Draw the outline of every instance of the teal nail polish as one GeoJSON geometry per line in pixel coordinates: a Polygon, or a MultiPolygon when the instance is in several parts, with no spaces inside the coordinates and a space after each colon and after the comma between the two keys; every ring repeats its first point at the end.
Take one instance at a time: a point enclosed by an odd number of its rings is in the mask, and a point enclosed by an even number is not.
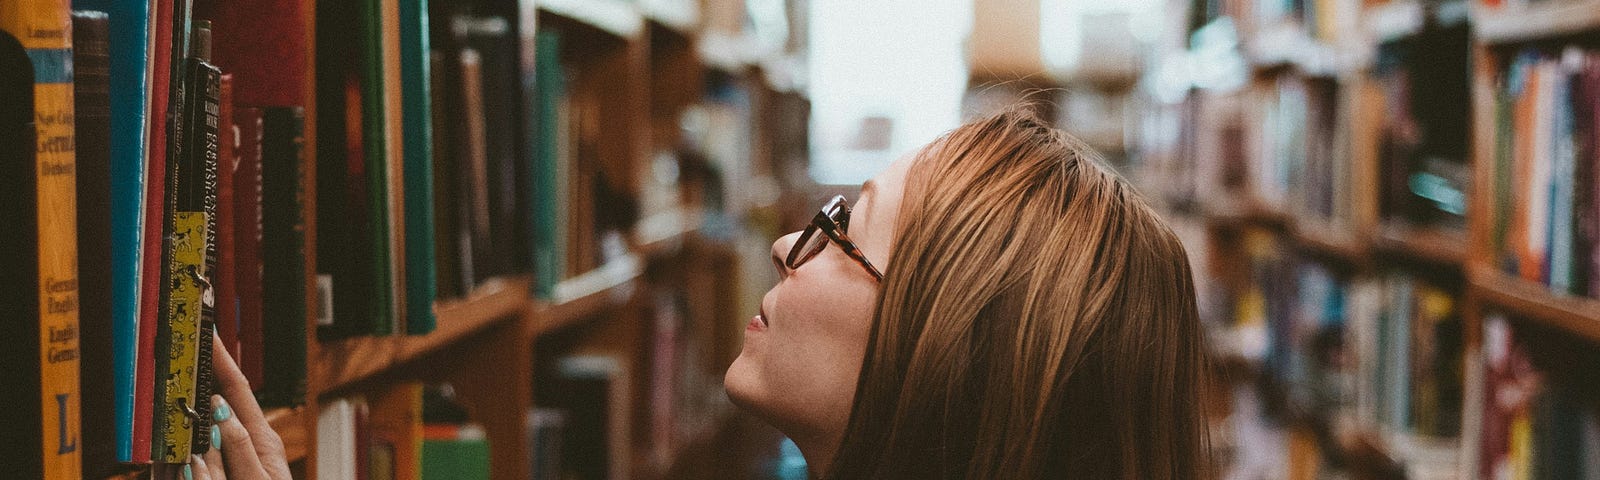
{"type": "Polygon", "coordinates": [[[222,440],[220,432],[220,428],[216,425],[212,425],[210,428],[210,440],[212,447],[220,451],[222,448],[222,440]]]}
{"type": "Polygon", "coordinates": [[[226,403],[220,403],[213,409],[213,418],[215,422],[223,422],[231,418],[231,410],[226,403]]]}
{"type": "Polygon", "coordinates": [[[193,475],[192,466],[189,464],[184,464],[181,469],[183,480],[193,480],[193,475]]]}

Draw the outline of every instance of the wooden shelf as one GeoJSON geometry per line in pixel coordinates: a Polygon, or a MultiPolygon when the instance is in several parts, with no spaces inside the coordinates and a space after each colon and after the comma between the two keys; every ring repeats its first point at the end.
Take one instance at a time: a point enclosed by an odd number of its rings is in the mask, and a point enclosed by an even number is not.
{"type": "Polygon", "coordinates": [[[644,19],[641,13],[633,4],[619,0],[538,0],[537,5],[540,10],[580,23],[621,38],[628,39],[636,37],[643,31],[644,19]]]}
{"type": "Polygon", "coordinates": [[[1217,201],[1206,203],[1202,208],[1202,215],[1209,224],[1223,224],[1234,225],[1239,224],[1281,227],[1293,221],[1293,217],[1282,208],[1250,195],[1229,194],[1217,201]]]}
{"type": "Polygon", "coordinates": [[[1413,228],[1396,225],[1390,225],[1379,229],[1373,240],[1374,248],[1381,251],[1417,259],[1425,262],[1459,268],[1466,258],[1466,246],[1465,233],[1443,228],[1413,228]]]}
{"type": "Polygon", "coordinates": [[[1364,264],[1369,261],[1368,246],[1357,236],[1347,233],[1347,229],[1336,229],[1315,225],[1304,221],[1295,223],[1293,236],[1297,248],[1321,257],[1335,259],[1348,265],[1357,266],[1364,264]]]}
{"type": "Polygon", "coordinates": [[[1475,34],[1480,41],[1489,44],[1503,44],[1539,40],[1585,32],[1600,29],[1600,1],[1586,0],[1556,0],[1522,8],[1476,8],[1472,11],[1475,34]]]}
{"type": "Polygon", "coordinates": [[[354,382],[364,379],[424,354],[454,343],[493,324],[516,317],[527,308],[531,281],[527,276],[492,279],[479,287],[466,299],[444,301],[435,305],[437,328],[425,336],[357,337],[321,343],[314,366],[313,378],[319,379],[317,395],[335,391],[354,382]]]}
{"type": "Polygon", "coordinates": [[[309,424],[309,419],[305,418],[306,410],[302,408],[278,408],[264,412],[265,417],[272,428],[280,437],[285,448],[285,454],[287,461],[292,463],[307,458],[309,445],[307,428],[309,424]]]}
{"type": "Polygon", "coordinates": [[[628,300],[633,292],[634,281],[643,273],[643,260],[636,255],[630,254],[587,273],[563,281],[556,286],[554,297],[550,303],[542,302],[534,307],[533,321],[526,324],[534,337],[575,323],[628,300]]]}
{"type": "Polygon", "coordinates": [[[1582,336],[1588,340],[1600,342],[1600,300],[1572,296],[1553,292],[1546,287],[1499,271],[1488,265],[1473,264],[1469,270],[1470,288],[1480,297],[1500,309],[1527,319],[1582,336]]]}

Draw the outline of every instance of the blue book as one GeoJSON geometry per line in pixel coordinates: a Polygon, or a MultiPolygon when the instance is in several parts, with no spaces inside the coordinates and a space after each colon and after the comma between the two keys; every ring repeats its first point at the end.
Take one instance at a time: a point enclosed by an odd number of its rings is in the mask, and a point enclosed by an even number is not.
{"type": "Polygon", "coordinates": [[[402,114],[404,138],[403,153],[405,222],[406,294],[405,332],[413,335],[430,333],[436,327],[432,304],[437,295],[434,233],[432,135],[431,120],[429,54],[429,19],[425,0],[401,0],[399,4],[402,114]]]}
{"type": "Polygon", "coordinates": [[[146,118],[149,106],[148,68],[152,13],[149,0],[73,0],[73,8],[103,11],[109,13],[110,101],[111,266],[112,283],[111,306],[113,337],[115,445],[116,458],[123,462],[131,461],[138,318],[140,261],[144,183],[147,145],[146,118]]]}

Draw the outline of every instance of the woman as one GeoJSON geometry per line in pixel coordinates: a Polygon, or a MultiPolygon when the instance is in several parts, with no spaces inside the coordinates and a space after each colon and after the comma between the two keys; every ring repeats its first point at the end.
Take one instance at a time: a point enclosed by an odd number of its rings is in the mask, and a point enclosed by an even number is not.
{"type": "MultiPolygon", "coordinates": [[[[1201,391],[1206,364],[1188,260],[1177,238],[1124,182],[1097,165],[1089,149],[1019,108],[963,125],[865,183],[855,206],[835,197],[805,230],[776,240],[772,258],[783,279],[769,291],[747,329],[743,351],[725,375],[729,397],[790,435],[805,455],[814,477],[827,479],[1050,478],[1186,479],[1210,477],[1201,391]]],[[[280,478],[281,445],[247,435],[246,430],[271,434],[245,390],[227,388],[228,398],[253,410],[247,423],[221,422],[228,471],[259,472],[242,478],[280,478]],[[249,446],[251,458],[235,471],[233,458],[249,446]]],[[[223,368],[223,377],[238,386],[236,369],[223,368]]]]}

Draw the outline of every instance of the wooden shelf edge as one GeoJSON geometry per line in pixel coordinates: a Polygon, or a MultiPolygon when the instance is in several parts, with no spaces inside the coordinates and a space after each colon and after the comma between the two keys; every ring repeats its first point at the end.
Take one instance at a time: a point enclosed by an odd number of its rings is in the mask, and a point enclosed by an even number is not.
{"type": "Polygon", "coordinates": [[[608,307],[622,303],[632,296],[634,282],[643,272],[643,260],[636,254],[630,254],[584,274],[563,281],[556,286],[553,300],[539,302],[534,308],[533,321],[526,323],[532,335],[537,336],[567,326],[603,310],[608,307]]]}
{"type": "Polygon", "coordinates": [[[632,4],[618,0],[539,0],[537,4],[539,9],[561,17],[569,19],[621,38],[635,38],[643,31],[644,18],[639,10],[632,4]]]}
{"type": "Polygon", "coordinates": [[[292,463],[307,458],[309,447],[309,436],[307,430],[309,419],[305,418],[306,412],[305,408],[274,408],[263,413],[272,428],[280,437],[285,449],[286,460],[292,463]]]}
{"type": "Polygon", "coordinates": [[[1293,231],[1293,237],[1297,247],[1322,257],[1334,259],[1351,266],[1360,266],[1368,262],[1369,258],[1367,245],[1360,241],[1358,236],[1347,233],[1347,229],[1338,229],[1315,225],[1305,222],[1297,222],[1293,231]]]}
{"type": "Polygon", "coordinates": [[[1391,225],[1378,229],[1373,240],[1374,248],[1382,251],[1399,254],[1436,264],[1459,268],[1464,262],[1467,256],[1465,233],[1452,231],[1444,228],[1413,228],[1391,225]]]}
{"type": "Polygon", "coordinates": [[[1500,272],[1487,265],[1474,265],[1469,269],[1470,288],[1481,298],[1492,304],[1497,308],[1552,327],[1581,336],[1591,341],[1600,342],[1600,300],[1554,293],[1542,285],[1500,272]]]}
{"type": "Polygon", "coordinates": [[[1238,224],[1280,227],[1292,222],[1294,218],[1281,207],[1252,195],[1244,194],[1227,194],[1218,202],[1206,202],[1202,207],[1201,215],[1209,224],[1238,224]]]}
{"type": "Polygon", "coordinates": [[[1474,32],[1480,41],[1493,45],[1539,40],[1600,29],[1600,1],[1590,0],[1564,2],[1551,2],[1520,8],[1502,7],[1498,8],[1476,7],[1472,10],[1474,32]]]}
{"type": "Polygon", "coordinates": [[[411,336],[359,337],[338,340],[321,344],[315,362],[313,376],[317,379],[318,397],[321,393],[336,391],[350,384],[383,372],[416,357],[454,343],[491,325],[510,319],[526,308],[529,302],[531,279],[525,275],[490,279],[474,291],[468,298],[443,301],[435,304],[436,329],[428,334],[411,336]]]}

